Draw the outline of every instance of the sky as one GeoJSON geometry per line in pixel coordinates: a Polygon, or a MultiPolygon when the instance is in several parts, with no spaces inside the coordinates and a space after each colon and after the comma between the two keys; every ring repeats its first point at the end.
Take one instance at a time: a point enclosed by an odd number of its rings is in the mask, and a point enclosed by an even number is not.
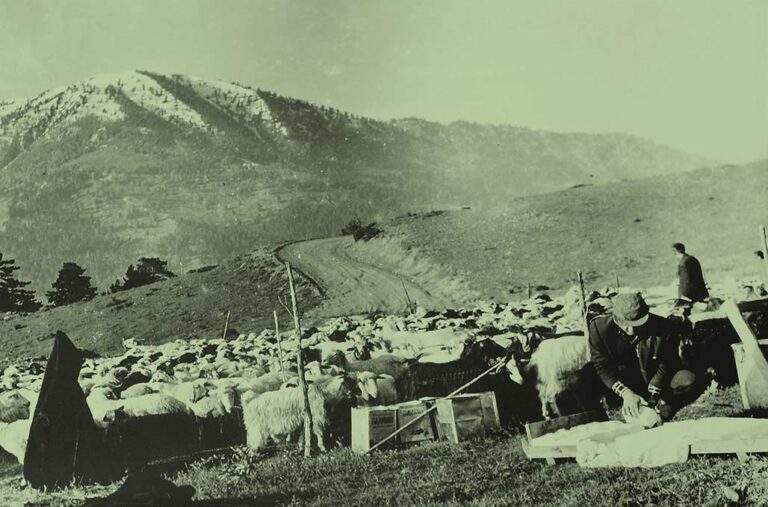
{"type": "Polygon", "coordinates": [[[0,98],[24,98],[98,74],[142,69],[236,82],[379,119],[418,117],[441,122],[464,120],[565,132],[620,132],[638,135],[725,163],[741,163],[768,157],[768,1],[665,0],[465,0],[287,0],[281,1],[199,0],[0,0],[0,98]]]}

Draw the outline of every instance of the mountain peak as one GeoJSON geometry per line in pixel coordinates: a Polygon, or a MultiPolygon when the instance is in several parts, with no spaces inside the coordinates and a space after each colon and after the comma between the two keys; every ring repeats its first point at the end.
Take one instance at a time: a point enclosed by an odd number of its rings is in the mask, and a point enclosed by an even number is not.
{"type": "Polygon", "coordinates": [[[285,129],[275,121],[265,103],[253,89],[234,84],[189,77],[177,74],[170,75],[138,70],[126,72],[95,75],[74,84],[49,90],[29,99],[0,102],[0,138],[11,139],[16,136],[32,140],[47,136],[58,128],[88,117],[106,121],[117,121],[126,119],[140,112],[151,115],[185,128],[189,127],[214,133],[218,130],[211,120],[210,115],[236,116],[237,121],[248,123],[265,121],[271,124],[272,128],[285,135],[285,129]]]}

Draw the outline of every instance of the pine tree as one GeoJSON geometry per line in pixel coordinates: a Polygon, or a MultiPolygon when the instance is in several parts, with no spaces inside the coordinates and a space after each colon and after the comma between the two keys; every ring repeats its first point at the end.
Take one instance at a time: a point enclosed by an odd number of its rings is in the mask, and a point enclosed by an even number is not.
{"type": "Polygon", "coordinates": [[[0,312],[18,311],[33,312],[39,309],[41,304],[35,297],[34,292],[25,288],[30,282],[21,281],[16,278],[14,274],[19,268],[13,259],[5,259],[0,251],[0,312]]]}
{"type": "Polygon", "coordinates": [[[72,262],[65,262],[59,271],[57,279],[52,285],[53,290],[46,293],[49,302],[55,306],[61,306],[66,305],[80,301],[86,301],[92,299],[96,296],[97,292],[95,287],[91,283],[91,278],[84,275],[85,270],[77,264],[72,262]]]}
{"type": "Polygon", "coordinates": [[[167,262],[157,258],[140,258],[136,266],[130,265],[127,270],[122,283],[118,280],[110,286],[110,291],[113,293],[154,283],[163,280],[177,276],[167,268],[167,262]]]}

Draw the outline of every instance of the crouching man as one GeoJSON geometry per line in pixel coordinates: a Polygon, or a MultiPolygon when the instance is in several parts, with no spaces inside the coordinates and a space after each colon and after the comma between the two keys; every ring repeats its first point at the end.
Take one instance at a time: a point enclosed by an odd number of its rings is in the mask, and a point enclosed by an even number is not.
{"type": "Polygon", "coordinates": [[[669,421],[681,407],[694,401],[702,391],[695,374],[687,370],[680,369],[677,353],[678,336],[689,331],[688,323],[667,319],[650,313],[647,304],[639,293],[618,294],[613,301],[613,315],[595,318],[589,326],[589,342],[591,361],[572,379],[571,389],[582,409],[587,410],[600,407],[600,398],[604,395],[609,406],[617,407],[621,403],[625,416],[638,417],[644,404],[655,409],[662,421],[669,421]]]}

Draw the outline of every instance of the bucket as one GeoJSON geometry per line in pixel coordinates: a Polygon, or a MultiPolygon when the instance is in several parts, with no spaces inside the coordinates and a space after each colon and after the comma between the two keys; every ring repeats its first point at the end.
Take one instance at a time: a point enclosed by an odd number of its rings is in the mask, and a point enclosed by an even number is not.
{"type": "MultiPolygon", "coordinates": [[[[747,354],[742,343],[736,343],[732,345],[734,353],[742,400],[744,409],[764,409],[768,408],[768,381],[766,381],[757,369],[750,355],[747,354]]],[[[762,339],[757,342],[765,356],[768,351],[768,339],[762,339]]]]}

